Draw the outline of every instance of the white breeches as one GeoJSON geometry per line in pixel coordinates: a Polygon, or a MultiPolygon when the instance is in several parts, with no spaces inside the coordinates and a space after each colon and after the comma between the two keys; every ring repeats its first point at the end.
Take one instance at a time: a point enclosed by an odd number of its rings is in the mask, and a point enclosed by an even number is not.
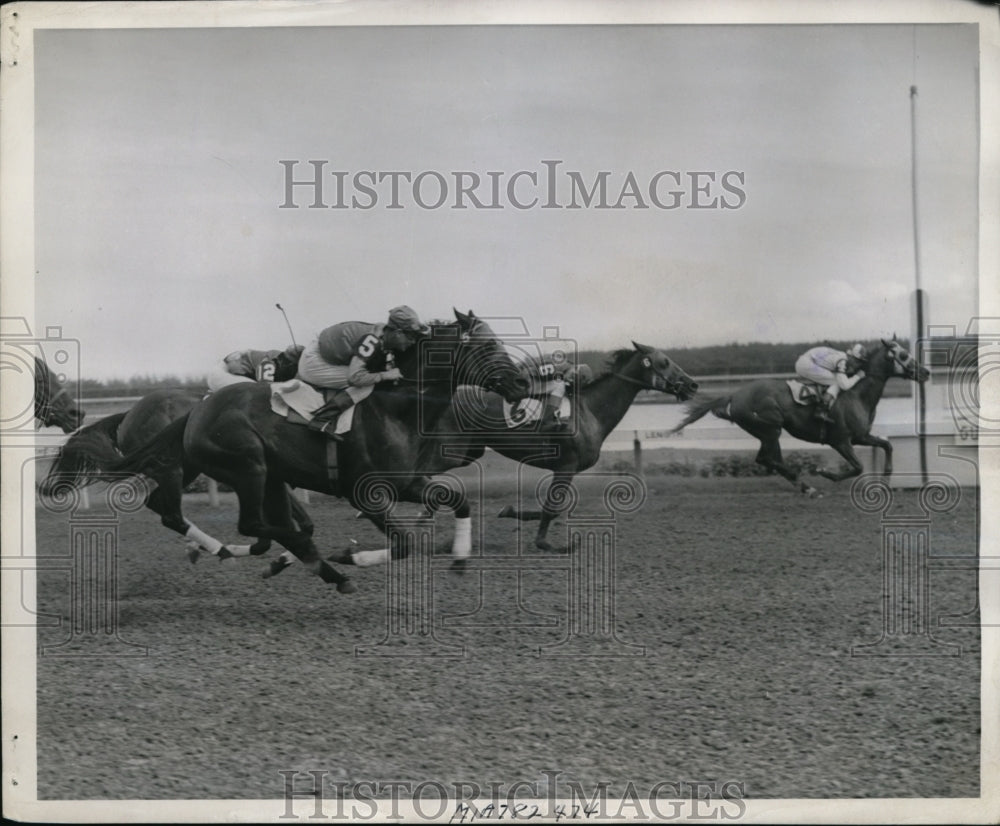
{"type": "Polygon", "coordinates": [[[234,375],[225,370],[224,362],[221,362],[210,371],[207,377],[207,381],[209,392],[214,392],[226,386],[238,383],[247,382],[252,382],[253,379],[242,376],[234,375]]]}

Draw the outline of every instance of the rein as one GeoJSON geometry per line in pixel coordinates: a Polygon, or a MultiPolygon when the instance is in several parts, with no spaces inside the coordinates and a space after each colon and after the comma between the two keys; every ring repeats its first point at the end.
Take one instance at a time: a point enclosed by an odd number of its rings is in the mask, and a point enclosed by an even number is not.
{"type": "MultiPolygon", "coordinates": [[[[624,381],[638,386],[642,389],[651,389],[656,390],[656,387],[652,387],[648,384],[620,373],[615,372],[611,372],[606,374],[618,378],[624,381]]],[[[662,379],[667,392],[673,392],[678,385],[656,374],[656,378],[662,379]]]]}

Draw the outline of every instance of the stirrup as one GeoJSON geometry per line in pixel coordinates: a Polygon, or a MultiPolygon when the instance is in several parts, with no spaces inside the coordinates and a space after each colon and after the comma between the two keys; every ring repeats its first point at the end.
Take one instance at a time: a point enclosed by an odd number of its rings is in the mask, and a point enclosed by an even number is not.
{"type": "Polygon", "coordinates": [[[343,441],[343,434],[339,434],[335,432],[337,424],[337,419],[325,419],[321,420],[313,418],[308,423],[308,429],[321,433],[336,441],[343,441]]]}

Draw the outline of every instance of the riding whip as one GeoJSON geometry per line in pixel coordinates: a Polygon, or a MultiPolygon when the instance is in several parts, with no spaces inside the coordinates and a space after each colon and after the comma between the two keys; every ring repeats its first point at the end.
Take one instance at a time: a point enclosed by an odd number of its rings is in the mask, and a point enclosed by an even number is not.
{"type": "Polygon", "coordinates": [[[296,348],[298,346],[291,326],[286,313],[280,303],[276,303],[276,307],[282,314],[286,322],[293,344],[296,348]]]}

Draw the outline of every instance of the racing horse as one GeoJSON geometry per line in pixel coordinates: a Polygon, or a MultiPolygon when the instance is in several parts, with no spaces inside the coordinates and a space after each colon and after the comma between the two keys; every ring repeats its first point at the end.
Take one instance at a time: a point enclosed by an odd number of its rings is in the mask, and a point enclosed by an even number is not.
{"type": "Polygon", "coordinates": [[[779,440],[782,430],[803,441],[828,445],[847,461],[849,468],[841,471],[818,469],[820,475],[835,482],[862,474],[863,467],[853,449],[854,445],[873,446],[883,449],[885,459],[883,475],[888,477],[892,471],[892,445],[888,440],[871,434],[870,430],[887,380],[896,377],[918,382],[925,382],[930,374],[895,337],[865,349],[861,362],[866,376],[852,388],[840,393],[830,412],[833,422],[824,422],[816,417],[813,406],[796,403],[785,380],[763,379],[748,383],[731,395],[697,400],[689,408],[683,421],[670,432],[675,433],[709,413],[735,424],[762,443],[755,461],[765,467],[776,471],[810,497],[817,497],[818,490],[798,478],[798,474],[783,463],[779,440]]]}
{"type": "Polygon", "coordinates": [[[84,413],[49,368],[45,361],[35,355],[34,388],[34,416],[39,426],[58,426],[66,433],[71,433],[80,427],[85,417],[84,413]]]}
{"type": "MultiPolygon", "coordinates": [[[[507,400],[518,401],[527,393],[527,384],[488,324],[471,313],[455,311],[456,322],[432,322],[429,337],[396,358],[403,380],[378,384],[368,398],[354,409],[352,429],[337,447],[337,465],[332,469],[327,462],[328,437],[272,412],[268,384],[240,383],[222,388],[113,467],[116,472],[147,473],[159,466],[182,463],[185,476],[201,472],[232,487],[239,499],[239,533],[279,542],[324,581],[346,594],[354,590],[352,581],[329,563],[372,564],[407,555],[412,550],[413,538],[392,530],[391,505],[395,501],[425,502],[430,482],[416,469],[425,432],[450,405],[458,384],[472,384],[500,392],[507,400]],[[390,538],[387,548],[373,551],[345,552],[322,560],[309,532],[295,525],[286,484],[344,498],[390,538]]],[[[470,506],[460,490],[448,500],[456,515],[456,541],[471,542],[470,506]]]]}
{"type": "MultiPolygon", "coordinates": [[[[142,446],[171,422],[185,415],[202,400],[203,394],[183,389],[168,388],[155,390],[144,396],[128,411],[110,415],[82,428],[66,441],[38,489],[43,496],[57,496],[62,486],[73,488],[100,481],[125,454],[142,446]]],[[[160,517],[163,525],[189,539],[189,560],[196,562],[202,549],[223,559],[236,556],[264,553],[270,546],[270,540],[259,540],[252,545],[226,545],[206,534],[181,515],[180,503],[187,475],[182,462],[157,468],[150,476],[157,485],[147,499],[146,506],[160,517]]],[[[297,520],[304,529],[312,526],[308,516],[293,497],[291,503],[297,520]]]]}
{"type": "Polygon", "coordinates": [[[598,461],[603,443],[623,418],[640,390],[655,390],[671,394],[683,401],[693,397],[698,385],[662,350],[633,342],[633,347],[617,350],[609,358],[606,371],[577,391],[569,426],[563,431],[540,432],[524,427],[508,427],[502,409],[503,400],[499,396],[472,388],[461,388],[452,406],[439,421],[436,438],[424,447],[423,465],[431,473],[467,464],[481,457],[487,447],[507,457],[554,472],[541,510],[521,510],[507,505],[498,515],[523,520],[540,520],[534,544],[543,551],[553,549],[546,537],[550,523],[566,501],[574,476],[590,468],[598,461]]]}

